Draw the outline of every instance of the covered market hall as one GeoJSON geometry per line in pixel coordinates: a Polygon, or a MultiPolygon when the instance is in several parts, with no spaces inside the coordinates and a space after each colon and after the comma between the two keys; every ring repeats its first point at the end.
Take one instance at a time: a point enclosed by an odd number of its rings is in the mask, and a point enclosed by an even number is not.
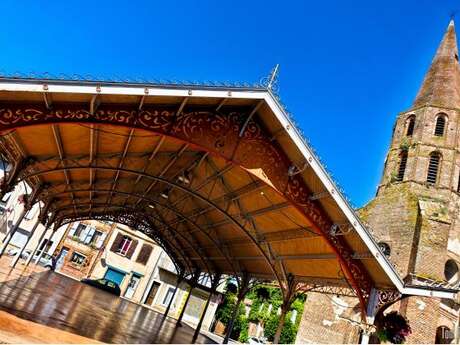
{"type": "MultiPolygon", "coordinates": [[[[125,224],[148,235],[165,250],[172,260],[180,277],[193,288],[200,283],[200,277],[206,275],[212,279],[211,289],[215,289],[223,277],[233,277],[238,285],[238,306],[251,285],[257,282],[268,282],[281,288],[283,299],[275,343],[279,341],[286,313],[295,295],[311,291],[355,297],[359,300],[363,327],[372,325],[375,315],[396,300],[409,295],[432,296],[438,298],[454,298],[455,290],[406,285],[380,249],[299,131],[273,91],[271,81],[257,86],[212,85],[84,80],[77,78],[33,78],[12,76],[0,78],[0,153],[5,174],[1,182],[1,194],[5,195],[19,183],[25,183],[33,189],[24,199],[22,214],[12,227],[0,250],[1,255],[29,209],[38,202],[40,206],[39,222],[53,230],[73,221],[95,219],[125,224]]],[[[189,341],[196,341],[200,324],[189,341]]]]}

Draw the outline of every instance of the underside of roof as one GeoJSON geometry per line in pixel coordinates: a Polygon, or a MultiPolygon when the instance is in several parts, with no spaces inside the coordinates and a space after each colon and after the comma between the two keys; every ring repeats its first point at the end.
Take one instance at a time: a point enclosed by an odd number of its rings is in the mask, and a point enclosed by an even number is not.
{"type": "Polygon", "coordinates": [[[252,277],[278,281],[283,288],[291,278],[303,284],[349,288],[365,304],[372,288],[402,288],[402,282],[361,223],[275,99],[268,90],[235,88],[163,87],[156,85],[121,85],[110,83],[67,83],[60,81],[0,80],[0,152],[13,167],[5,184],[25,180],[35,189],[37,200],[44,202],[44,220],[49,223],[61,224],[82,219],[105,219],[127,224],[150,235],[167,251],[178,268],[188,272],[197,271],[235,275],[247,274],[252,277]]]}

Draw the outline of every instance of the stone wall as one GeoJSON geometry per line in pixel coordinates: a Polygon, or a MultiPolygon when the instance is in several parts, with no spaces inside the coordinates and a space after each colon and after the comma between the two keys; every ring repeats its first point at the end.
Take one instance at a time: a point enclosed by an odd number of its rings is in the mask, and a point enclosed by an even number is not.
{"type": "Polygon", "coordinates": [[[399,274],[403,277],[407,276],[410,263],[410,253],[414,251],[414,231],[420,223],[420,216],[418,206],[418,199],[405,184],[396,184],[385,189],[385,193],[383,193],[373,200],[359,211],[360,216],[378,242],[386,242],[391,248],[390,260],[397,269],[399,274]]]}
{"type": "Polygon", "coordinates": [[[359,329],[357,325],[360,319],[360,309],[358,300],[355,298],[334,296],[317,293],[309,293],[307,299],[295,343],[357,343],[359,336],[359,329]]]}

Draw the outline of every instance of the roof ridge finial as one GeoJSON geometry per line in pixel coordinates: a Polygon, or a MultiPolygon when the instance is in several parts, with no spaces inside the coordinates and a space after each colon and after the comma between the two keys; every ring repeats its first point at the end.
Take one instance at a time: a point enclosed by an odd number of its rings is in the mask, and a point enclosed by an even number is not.
{"type": "Polygon", "coordinates": [[[267,86],[270,89],[272,89],[273,85],[275,85],[277,82],[279,66],[279,64],[276,64],[274,68],[272,70],[270,74],[270,77],[269,82],[267,86]]]}
{"type": "Polygon", "coordinates": [[[266,77],[262,78],[261,83],[261,85],[271,91],[276,92],[278,91],[278,80],[279,68],[279,64],[276,64],[274,68],[270,71],[270,74],[266,77]]]}

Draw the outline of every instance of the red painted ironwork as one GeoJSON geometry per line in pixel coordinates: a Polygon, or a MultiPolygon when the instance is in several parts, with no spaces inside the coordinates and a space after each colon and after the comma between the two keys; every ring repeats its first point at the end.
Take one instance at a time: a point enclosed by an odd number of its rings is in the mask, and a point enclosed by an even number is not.
{"type": "Polygon", "coordinates": [[[248,112],[243,111],[231,111],[228,115],[207,110],[190,111],[178,114],[170,107],[145,107],[140,111],[133,106],[123,105],[101,105],[92,115],[85,104],[53,104],[53,110],[48,110],[42,104],[16,105],[0,106],[0,132],[5,132],[12,129],[32,125],[59,123],[82,123],[119,125],[132,128],[138,128],[174,138],[227,160],[253,174],[276,190],[312,222],[316,231],[320,232],[336,254],[347,277],[356,291],[364,310],[373,284],[368,273],[360,261],[353,258],[353,251],[343,238],[330,231],[333,224],[317,201],[309,199],[311,192],[300,175],[289,176],[288,171],[292,163],[278,145],[255,119],[250,120],[240,136],[243,125],[246,121],[248,112]]]}

